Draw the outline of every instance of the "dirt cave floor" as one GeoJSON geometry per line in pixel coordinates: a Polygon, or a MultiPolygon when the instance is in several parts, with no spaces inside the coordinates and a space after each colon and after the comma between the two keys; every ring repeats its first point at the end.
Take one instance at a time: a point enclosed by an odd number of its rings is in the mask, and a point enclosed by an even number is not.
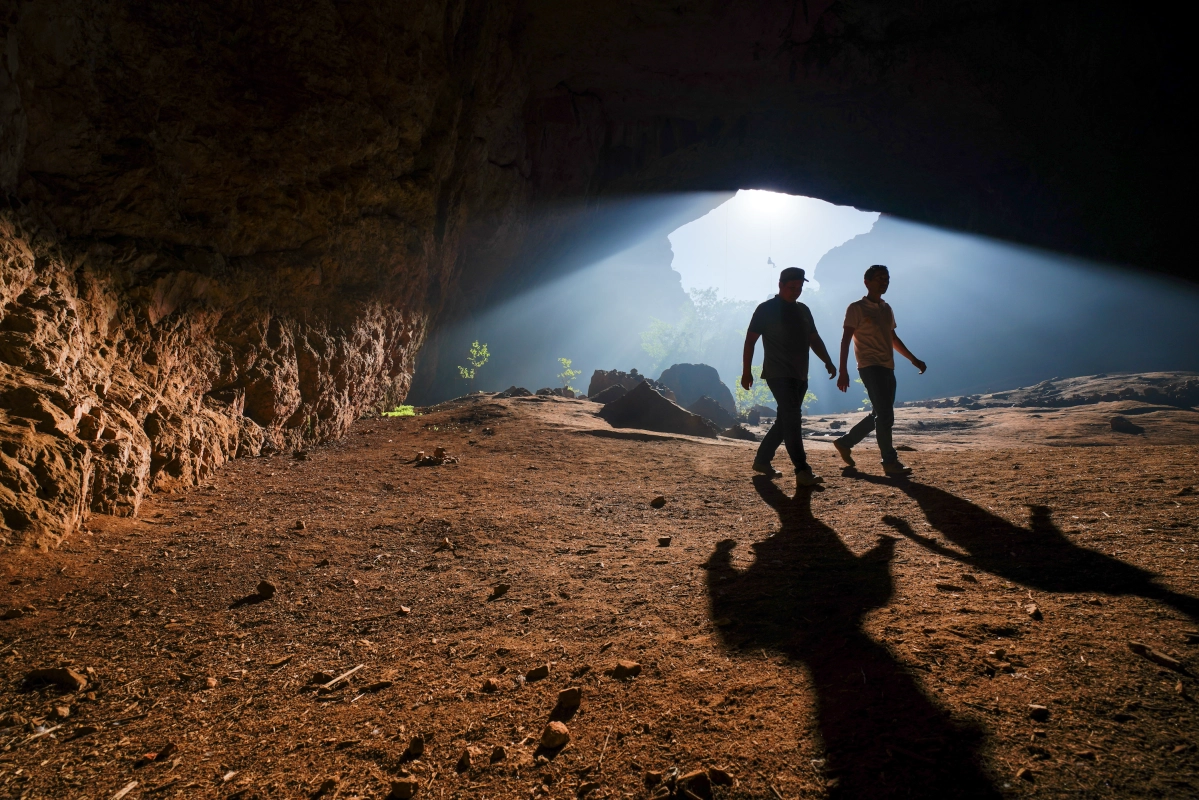
{"type": "Polygon", "coordinates": [[[713,795],[718,798],[1199,797],[1195,675],[1199,673],[1199,480],[1194,412],[1142,414],[1145,435],[1118,437],[1103,429],[1104,409],[1017,410],[967,413],[978,429],[937,423],[929,409],[900,410],[897,439],[915,472],[909,482],[882,479],[871,439],[858,448],[860,473],[844,473],[826,438],[808,442],[812,463],[827,483],[797,493],[792,474],[773,482],[750,476],[753,443],[609,430],[586,400],[479,397],[447,403],[416,417],[362,420],[347,440],[308,452],[234,462],[197,489],[148,499],[138,520],[99,517],[50,554],[8,547],[1,554],[0,697],[0,798],[384,797],[395,780],[429,798],[630,798],[713,795]],[[26,684],[31,669],[69,666],[88,682],[74,688],[26,684]],[[569,729],[565,747],[540,746],[551,715],[569,729]],[[452,463],[416,467],[415,453],[444,447],[452,463]],[[581,689],[579,708],[555,707],[560,690],[581,689]],[[671,779],[707,767],[719,785],[671,779]],[[1003,413],[1033,432],[1005,437],[1003,413]]]}

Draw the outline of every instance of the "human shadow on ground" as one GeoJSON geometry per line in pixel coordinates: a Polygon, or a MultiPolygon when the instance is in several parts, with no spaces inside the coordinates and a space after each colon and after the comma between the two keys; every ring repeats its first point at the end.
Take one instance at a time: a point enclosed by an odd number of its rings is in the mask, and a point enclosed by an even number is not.
{"type": "Polygon", "coordinates": [[[817,725],[825,749],[824,775],[831,798],[996,798],[1000,796],[984,775],[977,753],[982,731],[950,718],[945,710],[932,701],[888,650],[862,631],[862,617],[870,610],[885,605],[894,593],[890,569],[896,539],[883,536],[869,552],[856,557],[833,530],[811,515],[811,490],[801,489],[790,498],[764,476],[753,481],[759,494],[780,516],[781,530],[753,546],[755,562],[742,572],[732,565],[733,539],[720,542],[705,565],[712,616],[726,645],[734,651],[772,648],[806,665],[816,695],[817,725]]]}
{"type": "Polygon", "coordinates": [[[1162,602],[1194,619],[1199,619],[1199,599],[1173,591],[1157,583],[1153,573],[1072,542],[1054,523],[1050,509],[1042,505],[1031,505],[1029,527],[1020,527],[968,501],[939,488],[915,482],[895,482],[873,476],[859,476],[863,480],[897,486],[919,505],[930,525],[965,554],[916,532],[901,518],[888,516],[883,519],[901,534],[930,551],[1040,591],[1060,593],[1100,593],[1108,595],[1133,595],[1162,602]]]}

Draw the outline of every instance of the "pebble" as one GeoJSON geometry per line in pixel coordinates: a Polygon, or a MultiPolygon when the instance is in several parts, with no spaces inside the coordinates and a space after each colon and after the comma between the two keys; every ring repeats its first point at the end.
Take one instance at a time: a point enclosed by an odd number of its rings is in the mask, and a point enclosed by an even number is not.
{"type": "Polygon", "coordinates": [[[294,530],[305,530],[307,526],[303,520],[297,520],[294,526],[294,530]]]}
{"type": "Polygon", "coordinates": [[[18,608],[12,608],[5,611],[0,617],[3,620],[9,620],[18,619],[24,616],[24,612],[18,608]]]}
{"type": "Polygon", "coordinates": [[[55,715],[58,719],[63,720],[68,719],[71,714],[70,707],[63,705],[59,705],[54,708],[55,715]]]}
{"type": "Polygon", "coordinates": [[[1046,721],[1048,718],[1050,713],[1048,708],[1042,705],[1034,704],[1030,704],[1028,707],[1028,714],[1031,719],[1040,722],[1046,721]]]}
{"type": "Polygon", "coordinates": [[[1020,768],[1016,773],[1015,777],[1018,779],[1028,781],[1030,782],[1034,780],[1033,772],[1027,768],[1020,768]]]}
{"type": "Polygon", "coordinates": [[[510,590],[510,585],[503,583],[499,583],[492,588],[492,592],[489,598],[491,601],[499,598],[506,594],[510,590]]]}
{"type": "Polygon", "coordinates": [[[716,768],[709,768],[708,775],[710,780],[713,785],[727,786],[731,786],[735,783],[730,773],[722,769],[716,768]]]}
{"type": "Polygon", "coordinates": [[[557,700],[557,708],[564,710],[577,709],[581,704],[581,689],[577,687],[570,687],[559,692],[557,700]]]}
{"type": "Polygon", "coordinates": [[[620,660],[617,664],[613,671],[613,677],[619,680],[626,680],[638,676],[641,671],[641,665],[635,661],[620,660]]]}
{"type": "Polygon", "coordinates": [[[219,684],[218,680],[214,677],[206,677],[206,685],[208,689],[213,689],[217,688],[219,684]]]}
{"type": "Polygon", "coordinates": [[[25,683],[29,685],[53,685],[65,691],[74,692],[84,691],[87,687],[87,679],[79,673],[69,668],[44,668],[31,670],[25,677],[25,683]]]}
{"type": "Polygon", "coordinates": [[[409,758],[418,758],[423,755],[425,748],[425,742],[423,736],[414,736],[411,739],[404,755],[409,758]]]}
{"type": "Polygon", "coordinates": [[[489,760],[492,765],[506,759],[507,755],[507,752],[505,747],[501,745],[496,745],[491,752],[489,760]]]}
{"type": "Polygon", "coordinates": [[[650,505],[652,508],[659,509],[666,505],[666,498],[661,495],[655,497],[650,501],[650,505]]]}
{"type": "Polygon", "coordinates": [[[703,798],[707,798],[711,797],[711,782],[707,770],[695,770],[677,778],[677,785],[693,795],[703,798]]]}
{"type": "Polygon", "coordinates": [[[542,664],[526,672],[524,677],[527,682],[531,682],[543,679],[548,677],[550,672],[548,664],[542,664]]]}
{"type": "Polygon", "coordinates": [[[1025,610],[1029,617],[1034,620],[1042,620],[1043,616],[1041,611],[1037,605],[1034,603],[1026,606],[1025,610]]]}
{"type": "Polygon", "coordinates": [[[470,748],[466,748],[462,752],[455,766],[455,770],[459,773],[463,773],[469,771],[472,765],[473,757],[470,748]]]}
{"type": "Polygon", "coordinates": [[[488,678],[483,684],[480,690],[485,693],[493,693],[499,691],[502,685],[494,678],[488,678]]]}
{"type": "Polygon", "coordinates": [[[561,722],[554,721],[547,724],[541,735],[540,743],[543,748],[552,750],[565,746],[570,740],[570,736],[568,728],[561,722]]]}
{"type": "Polygon", "coordinates": [[[411,777],[397,779],[391,782],[391,788],[386,800],[409,800],[415,796],[419,788],[419,784],[418,779],[411,777]]]}
{"type": "Polygon", "coordinates": [[[659,547],[669,547],[672,541],[672,536],[661,536],[657,539],[659,547]]]}

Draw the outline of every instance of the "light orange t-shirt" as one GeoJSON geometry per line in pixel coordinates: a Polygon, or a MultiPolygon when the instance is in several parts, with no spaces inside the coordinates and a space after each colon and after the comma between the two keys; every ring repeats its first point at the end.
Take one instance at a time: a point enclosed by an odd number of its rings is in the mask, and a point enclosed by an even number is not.
{"type": "Polygon", "coordinates": [[[875,303],[865,297],[849,305],[846,312],[844,327],[854,329],[853,339],[856,360],[859,368],[870,366],[884,366],[894,370],[893,342],[892,333],[896,326],[893,310],[884,300],[875,303]]]}

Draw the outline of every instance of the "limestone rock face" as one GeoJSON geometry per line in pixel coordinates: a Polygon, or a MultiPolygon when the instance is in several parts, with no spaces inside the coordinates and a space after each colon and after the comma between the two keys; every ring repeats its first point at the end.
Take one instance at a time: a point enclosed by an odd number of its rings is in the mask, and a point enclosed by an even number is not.
{"type": "Polygon", "coordinates": [[[624,7],[543,0],[254,3],[169,0],[41,0],[11,4],[0,21],[0,505],[6,542],[51,544],[94,512],[133,514],[147,491],[197,482],[229,458],[335,438],[371,404],[399,401],[411,386],[415,354],[436,324],[468,319],[511,287],[551,278],[560,255],[609,239],[613,227],[638,223],[620,208],[624,198],[674,192],[772,188],[1087,254],[1157,266],[1182,263],[1190,207],[1167,196],[1191,137],[1178,128],[1177,99],[1156,76],[1175,74],[1169,24],[1115,5],[1026,7],[980,0],[959,4],[843,2],[684,3],[649,0],[624,7]]]}
{"type": "MultiPolygon", "coordinates": [[[[722,382],[716,369],[706,364],[683,364],[673,364],[659,375],[659,382],[673,390],[679,404],[688,408],[702,397],[706,396],[717,403],[730,416],[737,412],[733,395],[729,388],[722,382]]],[[[720,424],[720,420],[712,419],[720,424]]]]}

